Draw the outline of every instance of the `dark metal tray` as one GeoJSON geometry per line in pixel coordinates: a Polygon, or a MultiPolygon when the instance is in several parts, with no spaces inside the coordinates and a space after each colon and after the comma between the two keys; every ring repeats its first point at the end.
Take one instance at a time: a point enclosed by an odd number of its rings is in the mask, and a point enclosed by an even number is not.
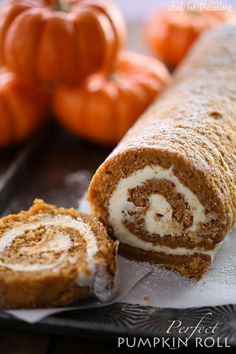
{"type": "MultiPolygon", "coordinates": [[[[41,198],[48,202],[67,207],[78,207],[78,201],[86,191],[93,173],[110,151],[90,144],[66,134],[57,126],[52,123],[44,129],[44,133],[34,138],[19,150],[15,151],[5,151],[0,153],[0,211],[2,215],[28,208],[32,204],[33,198],[41,198]]],[[[206,313],[211,312],[212,316],[207,316],[201,321],[201,326],[212,326],[212,324],[219,323],[216,333],[210,335],[223,345],[227,337],[227,345],[236,346],[236,305],[232,304],[223,306],[186,309],[161,309],[148,306],[142,306],[123,303],[118,303],[98,309],[74,310],[51,316],[35,324],[29,324],[1,311],[0,314],[0,327],[5,327],[60,334],[93,338],[103,338],[108,339],[120,336],[167,337],[166,332],[171,320],[181,321],[184,326],[196,326],[206,313]]],[[[171,334],[185,339],[186,334],[175,331],[171,334]]],[[[207,336],[207,334],[201,334],[201,337],[207,336]]],[[[196,332],[191,339],[197,336],[196,332]]]]}

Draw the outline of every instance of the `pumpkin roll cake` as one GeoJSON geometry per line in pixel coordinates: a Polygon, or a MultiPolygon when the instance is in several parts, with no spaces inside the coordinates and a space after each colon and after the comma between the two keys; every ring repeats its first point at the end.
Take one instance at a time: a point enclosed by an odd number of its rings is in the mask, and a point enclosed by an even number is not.
{"type": "Polygon", "coordinates": [[[33,206],[27,211],[22,211],[18,214],[6,216],[0,220],[0,308],[27,308],[60,306],[68,304],[74,301],[91,297],[96,297],[102,301],[110,300],[114,294],[116,287],[116,259],[117,243],[110,240],[104,227],[96,218],[77,211],[73,209],[58,208],[52,205],[45,204],[42,200],[35,200],[33,206]]]}
{"type": "Polygon", "coordinates": [[[121,241],[120,249],[123,254],[134,259],[153,262],[169,269],[175,270],[189,278],[200,279],[209,267],[217,250],[235,222],[236,216],[236,38],[236,25],[226,25],[204,35],[195,46],[176,74],[173,83],[138,121],[97,171],[91,182],[88,197],[94,212],[107,227],[110,234],[121,241]]]}

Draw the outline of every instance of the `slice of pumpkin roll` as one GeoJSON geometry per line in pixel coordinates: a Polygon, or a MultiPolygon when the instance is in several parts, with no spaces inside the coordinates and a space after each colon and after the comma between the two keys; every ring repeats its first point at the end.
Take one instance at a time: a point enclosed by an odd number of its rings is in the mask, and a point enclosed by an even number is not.
{"type": "Polygon", "coordinates": [[[103,164],[98,169],[91,182],[88,197],[94,212],[108,228],[109,233],[121,241],[121,250],[126,256],[156,263],[179,272],[189,278],[200,279],[210,266],[214,255],[236,220],[236,25],[226,25],[206,34],[200,40],[176,74],[173,83],[138,121],[103,164]]]}
{"type": "Polygon", "coordinates": [[[117,243],[110,240],[104,227],[96,218],[77,211],[73,209],[58,208],[52,205],[45,204],[42,200],[35,200],[33,206],[27,211],[22,211],[18,214],[6,216],[0,220],[0,308],[28,308],[62,306],[81,299],[95,297],[102,301],[106,301],[111,299],[116,289],[116,263],[117,243]]]}

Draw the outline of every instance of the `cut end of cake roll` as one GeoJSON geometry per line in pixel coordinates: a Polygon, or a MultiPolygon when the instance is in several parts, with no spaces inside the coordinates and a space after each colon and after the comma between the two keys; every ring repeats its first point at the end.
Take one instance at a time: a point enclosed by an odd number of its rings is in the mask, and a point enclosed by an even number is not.
{"type": "Polygon", "coordinates": [[[163,94],[130,130],[117,147],[95,173],[89,188],[88,198],[94,212],[107,227],[110,235],[120,240],[121,244],[120,249],[122,253],[131,258],[153,262],[177,271],[188,278],[200,279],[209,267],[215,254],[236,220],[236,112],[235,108],[236,86],[236,48],[236,25],[228,25],[205,35],[195,47],[187,60],[179,69],[172,83],[163,94]]]}
{"type": "Polygon", "coordinates": [[[110,159],[98,170],[91,183],[88,197],[94,212],[103,222],[112,236],[120,240],[120,252],[127,257],[143,261],[147,261],[159,264],[169,269],[176,270],[186,277],[196,279],[200,279],[210,266],[214,255],[225,235],[225,229],[229,227],[227,218],[224,214],[224,209],[214,190],[205,177],[203,171],[199,171],[178,153],[171,153],[162,149],[144,148],[125,152],[110,159]]]}
{"type": "Polygon", "coordinates": [[[116,276],[117,270],[116,257],[118,244],[110,239],[104,227],[95,217],[70,209],[58,208],[52,205],[46,204],[41,200],[35,200],[32,207],[26,211],[22,211],[18,214],[6,216],[0,220],[0,308],[30,308],[63,306],[79,300],[94,297],[102,301],[109,301],[116,293],[116,276]]]}

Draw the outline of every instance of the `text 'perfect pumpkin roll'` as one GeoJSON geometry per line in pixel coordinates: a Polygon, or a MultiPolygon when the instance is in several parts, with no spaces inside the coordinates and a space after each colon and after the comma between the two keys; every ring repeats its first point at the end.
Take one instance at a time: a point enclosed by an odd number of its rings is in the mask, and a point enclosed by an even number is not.
{"type": "Polygon", "coordinates": [[[111,299],[116,289],[116,259],[117,243],[110,240],[104,227],[96,218],[79,212],[74,209],[65,209],[46,204],[40,200],[35,200],[33,206],[27,211],[23,211],[18,214],[6,216],[0,220],[0,308],[23,308],[60,306],[68,304],[74,301],[95,296],[103,302],[111,299]]]}
{"type": "Polygon", "coordinates": [[[236,220],[236,25],[226,25],[204,35],[196,45],[188,58],[178,71],[172,84],[162,96],[138,121],[104,163],[100,166],[92,180],[88,197],[95,213],[108,227],[109,232],[121,241],[121,249],[127,256],[140,260],[150,261],[178,271],[186,277],[200,279],[211,263],[214,255],[236,220]]]}

